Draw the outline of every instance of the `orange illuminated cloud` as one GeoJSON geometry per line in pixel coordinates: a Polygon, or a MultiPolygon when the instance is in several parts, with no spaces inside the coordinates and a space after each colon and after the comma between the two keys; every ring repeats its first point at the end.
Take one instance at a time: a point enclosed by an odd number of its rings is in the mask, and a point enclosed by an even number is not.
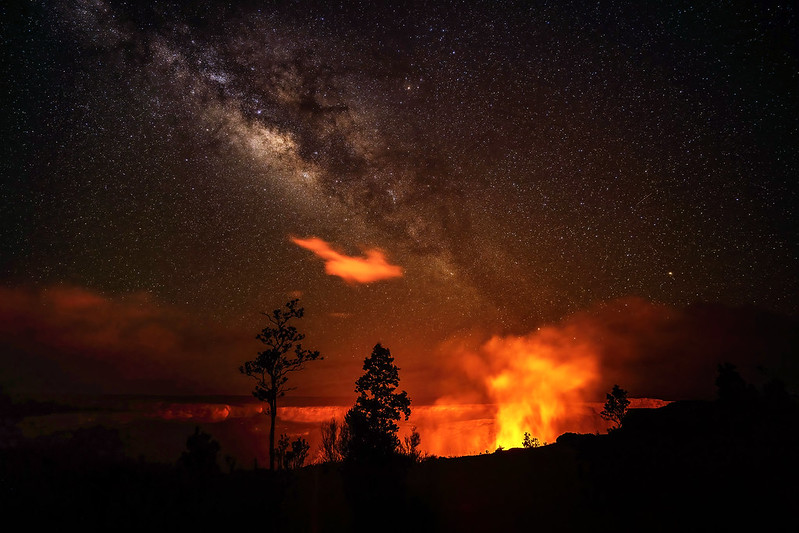
{"type": "Polygon", "coordinates": [[[325,261],[325,270],[327,274],[338,276],[348,282],[368,283],[375,281],[399,277],[403,275],[402,268],[388,262],[383,252],[377,249],[370,249],[365,252],[366,257],[351,257],[338,252],[332,248],[330,244],[320,238],[314,237],[303,239],[291,237],[292,242],[311,251],[325,261]]]}

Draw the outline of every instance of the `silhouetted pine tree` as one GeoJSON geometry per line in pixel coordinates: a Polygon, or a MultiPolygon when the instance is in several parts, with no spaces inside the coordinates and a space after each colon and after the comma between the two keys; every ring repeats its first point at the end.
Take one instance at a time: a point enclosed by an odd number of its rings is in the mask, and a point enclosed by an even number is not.
{"type": "Polygon", "coordinates": [[[347,440],[346,450],[347,458],[356,460],[385,458],[395,454],[400,450],[400,441],[397,435],[399,427],[397,423],[404,415],[406,421],[410,415],[410,401],[406,391],[396,392],[399,382],[398,369],[389,350],[378,343],[374,348],[371,355],[365,359],[363,367],[364,373],[356,382],[356,391],[359,395],[353,408],[346,414],[347,440]]]}

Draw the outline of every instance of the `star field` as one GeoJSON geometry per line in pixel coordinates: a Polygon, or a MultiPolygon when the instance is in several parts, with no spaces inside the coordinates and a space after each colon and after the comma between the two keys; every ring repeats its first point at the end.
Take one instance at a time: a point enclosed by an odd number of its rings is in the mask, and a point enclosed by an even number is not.
{"type": "Polygon", "coordinates": [[[537,6],[522,2],[356,3],[340,8],[323,2],[266,4],[85,2],[38,2],[3,9],[4,99],[2,274],[5,285],[71,284],[113,294],[146,292],[163,302],[224,320],[247,320],[298,292],[309,312],[336,322],[317,326],[333,344],[365,345],[376,338],[437,339],[474,326],[524,331],[602,301],[632,296],[678,306],[699,302],[752,305],[787,314],[797,313],[797,72],[796,7],[791,3],[724,2],[708,6],[676,1],[644,6],[622,2],[559,2],[537,6]],[[289,238],[319,237],[350,256],[375,247],[403,269],[403,277],[356,286],[327,275],[319,262],[289,238]]]}

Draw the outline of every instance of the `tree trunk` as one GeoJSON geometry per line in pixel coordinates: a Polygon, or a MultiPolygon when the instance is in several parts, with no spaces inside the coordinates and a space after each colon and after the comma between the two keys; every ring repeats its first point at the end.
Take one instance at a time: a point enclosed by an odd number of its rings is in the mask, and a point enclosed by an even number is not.
{"type": "Polygon", "coordinates": [[[276,413],[276,401],[273,402],[270,402],[270,422],[269,445],[269,466],[270,470],[275,471],[275,439],[276,413]]]}

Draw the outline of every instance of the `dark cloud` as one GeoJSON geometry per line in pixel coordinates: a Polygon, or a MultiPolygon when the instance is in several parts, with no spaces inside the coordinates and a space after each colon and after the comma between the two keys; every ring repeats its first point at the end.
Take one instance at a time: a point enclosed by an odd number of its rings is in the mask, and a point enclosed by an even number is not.
{"type": "Polygon", "coordinates": [[[0,287],[0,351],[3,355],[3,384],[8,390],[23,393],[136,393],[140,394],[217,393],[235,391],[245,384],[237,379],[237,364],[257,346],[245,332],[198,319],[176,309],[158,304],[145,294],[110,297],[80,287],[53,286],[41,289],[0,287]]]}
{"type": "Polygon", "coordinates": [[[614,382],[626,387],[633,395],[673,400],[702,398],[711,399],[715,397],[715,380],[718,365],[727,362],[735,364],[748,381],[760,385],[772,378],[787,380],[798,391],[799,339],[797,321],[752,307],[733,308],[716,304],[697,304],[681,309],[652,304],[638,299],[625,299],[606,304],[586,313],[580,313],[572,319],[574,324],[588,336],[597,339],[602,363],[602,386],[608,391],[614,382]]]}

